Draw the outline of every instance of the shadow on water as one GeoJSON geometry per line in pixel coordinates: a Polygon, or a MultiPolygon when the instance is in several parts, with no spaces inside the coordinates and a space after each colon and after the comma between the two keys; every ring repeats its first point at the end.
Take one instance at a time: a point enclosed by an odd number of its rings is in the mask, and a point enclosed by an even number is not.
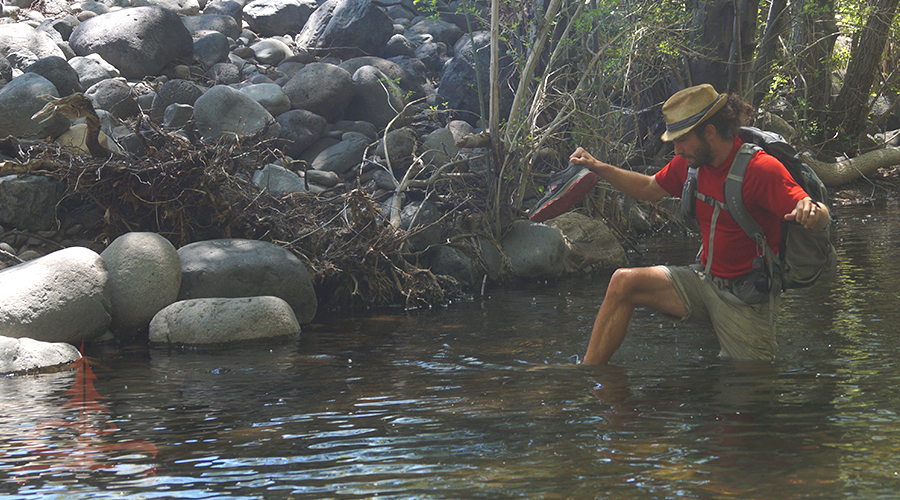
{"type": "MultiPolygon", "coordinates": [[[[900,369],[896,360],[900,267],[893,251],[900,242],[900,209],[893,205],[875,211],[861,207],[838,209],[834,234],[841,260],[832,281],[786,295],[779,330],[779,355],[775,363],[740,363],[720,359],[714,333],[703,325],[675,325],[649,310],[637,311],[626,341],[607,368],[575,366],[585,347],[608,276],[583,277],[502,290],[439,310],[338,319],[310,326],[299,340],[279,345],[211,351],[97,349],[94,386],[105,410],[92,413],[93,428],[115,427],[114,433],[81,437],[62,427],[39,429],[42,422],[79,419],[79,413],[63,407],[75,377],[72,372],[0,379],[0,456],[1,490],[14,498],[93,498],[110,497],[151,498],[663,498],[866,498],[895,496],[900,475],[900,369]],[[85,457],[96,443],[151,441],[159,452],[153,457],[134,451],[95,453],[91,462],[109,466],[91,471],[76,459],[60,460],[60,449],[85,457]]],[[[693,258],[696,241],[669,238],[651,242],[644,257],[649,263],[693,258]]]]}

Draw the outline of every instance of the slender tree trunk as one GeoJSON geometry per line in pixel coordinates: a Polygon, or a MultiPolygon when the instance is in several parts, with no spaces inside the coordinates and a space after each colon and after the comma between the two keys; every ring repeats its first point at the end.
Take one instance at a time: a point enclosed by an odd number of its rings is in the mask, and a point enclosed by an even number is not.
{"type": "Polygon", "coordinates": [[[771,79],[770,69],[776,53],[775,48],[779,38],[783,33],[786,23],[787,0],[773,0],[770,6],[762,42],[758,50],[753,71],[752,104],[755,108],[759,107],[768,90],[769,83],[771,79]]]}
{"type": "Polygon", "coordinates": [[[692,29],[696,35],[696,54],[690,61],[691,78],[694,84],[709,83],[721,92],[731,92],[742,93],[747,73],[746,63],[751,60],[756,47],[756,21],[759,9],[759,0],[694,0],[692,29]]]}

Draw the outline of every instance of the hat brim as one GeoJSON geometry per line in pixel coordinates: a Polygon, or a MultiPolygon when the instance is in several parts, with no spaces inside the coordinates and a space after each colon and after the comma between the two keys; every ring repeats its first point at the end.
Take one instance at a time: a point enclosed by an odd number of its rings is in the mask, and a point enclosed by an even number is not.
{"type": "Polygon", "coordinates": [[[721,109],[727,102],[727,94],[721,93],[712,106],[700,119],[695,121],[695,123],[687,127],[674,131],[665,130],[662,135],[662,140],[666,142],[671,142],[684,135],[694,129],[697,125],[701,124],[710,117],[721,109]]]}

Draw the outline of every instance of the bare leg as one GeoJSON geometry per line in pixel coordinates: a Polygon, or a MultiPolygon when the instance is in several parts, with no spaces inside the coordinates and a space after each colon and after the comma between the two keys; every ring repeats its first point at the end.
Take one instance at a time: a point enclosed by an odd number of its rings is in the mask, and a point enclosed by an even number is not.
{"type": "Polygon", "coordinates": [[[649,267],[643,268],[619,269],[613,274],[604,299],[594,323],[588,348],[582,364],[606,364],[623,341],[631,318],[636,307],[650,306],[666,314],[681,317],[687,312],[673,285],[669,280],[662,267],[649,267]]]}

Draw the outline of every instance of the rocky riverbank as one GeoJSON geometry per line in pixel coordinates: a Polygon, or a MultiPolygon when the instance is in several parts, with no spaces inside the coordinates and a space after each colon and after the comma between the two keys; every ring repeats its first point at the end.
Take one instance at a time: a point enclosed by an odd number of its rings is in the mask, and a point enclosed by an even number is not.
{"type": "MultiPolygon", "coordinates": [[[[490,231],[485,220],[494,168],[480,127],[479,80],[487,82],[489,34],[455,2],[422,14],[410,1],[313,0],[155,0],[70,3],[62,0],[45,0],[36,4],[4,5],[0,29],[0,138],[0,261],[10,268],[0,271],[0,336],[44,341],[51,361],[0,365],[0,372],[23,372],[61,363],[58,345],[145,332],[153,344],[197,345],[293,335],[317,315],[359,306],[403,303],[408,307],[434,306],[453,294],[476,293],[490,282],[519,278],[543,278],[622,265],[625,253],[604,223],[572,212],[544,224],[529,223],[521,212],[503,211],[503,231],[490,231]]],[[[0,356],[24,358],[38,343],[9,341],[0,348],[0,356]]],[[[515,78],[509,60],[500,76],[515,78]]]]}

